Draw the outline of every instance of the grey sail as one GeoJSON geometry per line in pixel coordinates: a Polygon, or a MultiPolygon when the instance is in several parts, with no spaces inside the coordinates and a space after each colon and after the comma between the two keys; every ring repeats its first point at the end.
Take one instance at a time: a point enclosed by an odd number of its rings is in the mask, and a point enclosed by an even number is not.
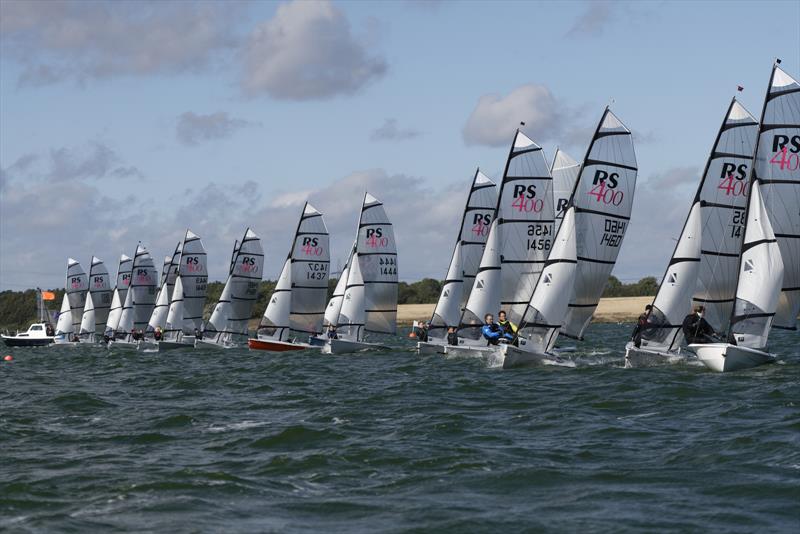
{"type": "Polygon", "coordinates": [[[291,251],[289,255],[291,262],[291,303],[289,321],[290,328],[295,331],[304,332],[314,335],[321,333],[327,298],[330,259],[329,236],[322,214],[311,205],[306,203],[296,230],[291,251]]]}
{"type": "Polygon", "coordinates": [[[199,236],[188,230],[181,246],[181,256],[178,274],[181,278],[183,294],[183,329],[185,334],[193,334],[195,330],[199,331],[202,327],[203,313],[206,298],[208,273],[206,251],[199,236]]]}
{"type": "Polygon", "coordinates": [[[521,320],[553,244],[554,226],[553,181],[542,149],[522,132],[517,130],[507,161],[499,191],[496,215],[498,236],[500,242],[501,284],[501,306],[507,313],[510,321],[517,323],[521,320]]]}
{"type": "Polygon", "coordinates": [[[555,217],[554,234],[556,234],[566,212],[569,200],[572,194],[580,169],[580,164],[572,158],[564,151],[557,147],[551,167],[551,173],[553,181],[553,190],[555,217]]]}
{"type": "Polygon", "coordinates": [[[775,64],[773,68],[762,114],[755,160],[755,172],[784,264],[783,282],[772,327],[795,330],[800,312],[800,83],[775,64]]]}
{"type": "MultiPolygon", "coordinates": [[[[144,331],[150,318],[155,305],[157,294],[158,273],[156,269],[152,258],[147,250],[139,243],[133,261],[131,282],[129,290],[132,294],[133,316],[133,329],[144,331]]],[[[123,317],[125,313],[125,306],[123,306],[123,317]]],[[[123,332],[130,332],[128,329],[123,332]]],[[[128,300],[126,296],[126,306],[128,300]]]]}
{"type": "Polygon", "coordinates": [[[72,332],[79,332],[87,293],[89,288],[89,282],[88,277],[81,266],[76,260],[69,258],[67,268],[65,289],[69,304],[72,316],[72,332]]]}
{"type": "Polygon", "coordinates": [[[397,248],[392,224],[389,220],[382,203],[370,194],[366,193],[363,202],[359,222],[356,249],[360,272],[364,283],[365,317],[365,330],[371,332],[396,334],[398,283],[397,248]]]}
{"type": "Polygon", "coordinates": [[[631,131],[606,107],[587,151],[569,205],[575,207],[576,220],[577,266],[575,281],[575,295],[569,304],[569,308],[560,333],[580,340],[596,308],[610,274],[616,262],[623,239],[629,224],[638,172],[631,131]]]}
{"type": "Polygon", "coordinates": [[[701,252],[698,278],[692,301],[694,305],[701,305],[705,307],[704,317],[716,331],[721,332],[727,330],[735,295],[738,264],[746,217],[748,178],[751,171],[758,126],[758,122],[735,98],[731,103],[711,151],[694,202],[701,207],[701,252]]]}
{"type": "Polygon", "coordinates": [[[103,261],[93,256],[91,264],[89,278],[89,293],[91,294],[94,311],[93,315],[95,322],[94,332],[100,333],[104,331],[111,305],[112,298],[111,283],[109,272],[103,261]]]}
{"type": "Polygon", "coordinates": [[[478,169],[474,176],[465,206],[458,235],[449,266],[436,307],[430,321],[429,338],[434,339],[446,339],[447,328],[451,326],[458,327],[463,309],[469,297],[479,266],[488,235],[497,201],[496,185],[478,169]]]}

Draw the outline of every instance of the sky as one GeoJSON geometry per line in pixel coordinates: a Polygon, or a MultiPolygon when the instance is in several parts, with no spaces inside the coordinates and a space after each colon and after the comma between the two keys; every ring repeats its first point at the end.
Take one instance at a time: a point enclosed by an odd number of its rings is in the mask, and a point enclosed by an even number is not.
{"type": "Polygon", "coordinates": [[[625,282],[662,274],[686,216],[709,151],[737,84],[745,88],[738,98],[758,117],[772,64],[777,56],[791,76],[800,76],[800,2],[498,2],[442,1],[137,2],[3,0],[0,4],[0,290],[63,286],[67,257],[75,257],[87,268],[92,255],[103,258],[113,274],[120,254],[132,255],[139,240],[151,251],[158,266],[189,228],[201,236],[208,252],[210,280],[224,280],[233,243],[249,226],[262,237],[266,253],[265,278],[276,279],[306,199],[324,214],[331,237],[333,267],[344,261],[366,189],[382,201],[395,227],[401,281],[445,276],[467,192],[476,167],[499,183],[515,128],[524,120],[524,131],[544,148],[549,160],[558,146],[580,161],[606,104],[632,130],[639,169],[633,215],[613,274],[625,282]]]}

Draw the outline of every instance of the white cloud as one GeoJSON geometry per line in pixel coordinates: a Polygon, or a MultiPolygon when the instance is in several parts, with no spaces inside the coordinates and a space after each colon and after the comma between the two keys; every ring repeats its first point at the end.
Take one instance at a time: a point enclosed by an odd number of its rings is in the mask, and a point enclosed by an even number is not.
{"type": "Polygon", "coordinates": [[[507,95],[490,94],[482,96],[465,124],[462,133],[465,142],[470,145],[507,146],[510,142],[514,132],[521,122],[525,122],[524,131],[535,140],[541,142],[556,138],[567,126],[567,122],[571,120],[572,112],[560,103],[545,85],[529,84],[517,88],[507,95]]]}
{"type": "Polygon", "coordinates": [[[18,81],[20,85],[45,85],[67,79],[83,82],[90,79],[100,79],[123,75],[143,75],[195,71],[206,67],[213,62],[219,52],[231,49],[238,41],[232,30],[234,17],[240,11],[235,3],[137,2],[92,2],[64,0],[57,2],[3,0],[0,33],[4,53],[16,59],[25,67],[18,81]]]}
{"type": "Polygon", "coordinates": [[[381,126],[372,131],[370,136],[370,140],[375,141],[379,141],[408,140],[419,136],[420,132],[410,128],[400,128],[396,119],[392,118],[387,118],[381,126]]]}
{"type": "Polygon", "coordinates": [[[240,119],[230,117],[227,112],[218,112],[210,114],[196,114],[192,112],[185,112],[178,116],[176,122],[176,138],[185,145],[196,145],[202,142],[227,138],[243,128],[255,125],[255,123],[240,119]]]}
{"type": "Polygon", "coordinates": [[[300,100],[327,98],[342,94],[353,94],[367,84],[383,76],[387,69],[384,59],[368,50],[351,35],[349,23],[340,10],[327,0],[295,1],[279,5],[273,18],[260,24],[251,34],[244,50],[244,70],[241,87],[249,95],[267,94],[277,99],[300,100]]]}

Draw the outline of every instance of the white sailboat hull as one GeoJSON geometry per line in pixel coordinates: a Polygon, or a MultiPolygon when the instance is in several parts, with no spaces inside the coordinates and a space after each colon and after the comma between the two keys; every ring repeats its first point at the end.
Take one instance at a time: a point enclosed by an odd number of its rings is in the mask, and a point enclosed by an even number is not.
{"type": "Polygon", "coordinates": [[[503,345],[498,349],[503,358],[503,368],[507,369],[519,367],[536,366],[546,365],[551,362],[560,362],[563,360],[557,355],[543,352],[529,351],[524,350],[512,345],[503,345]]]}
{"type": "Polygon", "coordinates": [[[226,349],[241,348],[245,346],[242,344],[219,342],[211,340],[197,339],[194,344],[194,347],[198,349],[205,349],[209,350],[226,349]]]}
{"type": "Polygon", "coordinates": [[[432,355],[435,354],[445,354],[445,347],[448,346],[444,343],[440,343],[428,341],[429,342],[417,342],[417,352],[420,354],[432,355]]]}
{"type": "Polygon", "coordinates": [[[120,350],[137,350],[141,342],[139,341],[134,341],[114,340],[109,341],[107,346],[109,349],[120,350]]]}
{"type": "Polygon", "coordinates": [[[322,348],[321,352],[324,354],[343,354],[367,351],[370,350],[385,350],[389,348],[380,344],[338,339],[331,339],[322,348]]]}
{"type": "Polygon", "coordinates": [[[444,354],[449,357],[461,357],[486,358],[490,356],[498,350],[500,346],[479,346],[467,345],[451,346],[449,345],[444,347],[444,354]]]}
{"type": "Polygon", "coordinates": [[[625,361],[625,368],[637,368],[657,366],[682,362],[686,360],[685,356],[678,352],[661,351],[641,347],[637,348],[631,341],[626,344],[625,361]]]}
{"type": "Polygon", "coordinates": [[[692,344],[688,347],[695,352],[699,360],[710,369],[717,372],[729,372],[751,368],[776,361],[775,355],[760,350],[723,343],[714,343],[712,344],[692,344]]]}

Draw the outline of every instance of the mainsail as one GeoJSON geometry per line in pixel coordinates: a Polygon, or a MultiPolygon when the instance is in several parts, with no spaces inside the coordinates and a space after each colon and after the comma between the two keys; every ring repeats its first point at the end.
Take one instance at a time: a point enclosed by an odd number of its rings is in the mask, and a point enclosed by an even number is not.
{"type": "Polygon", "coordinates": [[[784,277],[784,263],[781,257],[780,249],[761,195],[761,180],[757,178],[752,184],[747,215],[745,234],[740,261],[736,297],[730,322],[730,330],[739,345],[762,350],[766,347],[770,328],[774,319],[784,277]]]}
{"type": "Polygon", "coordinates": [[[577,255],[575,221],[575,207],[570,207],[566,211],[554,240],[553,247],[519,326],[518,336],[525,340],[524,349],[532,352],[545,353],[554,347],[561,324],[566,314],[573,289],[577,266],[577,255]]]}
{"type": "Polygon", "coordinates": [[[72,332],[78,332],[80,327],[81,320],[87,292],[89,287],[88,277],[82,268],[79,262],[69,257],[67,268],[65,289],[69,303],[72,316],[72,332]]]}
{"type": "MultiPolygon", "coordinates": [[[[151,256],[147,250],[139,243],[134,257],[132,269],[132,278],[129,293],[132,293],[133,313],[133,330],[144,330],[152,313],[156,298],[156,285],[158,281],[158,274],[151,256]]],[[[118,329],[129,334],[130,330],[123,329],[122,320],[118,329]]],[[[125,306],[123,306],[123,317],[125,313],[125,306]]],[[[126,295],[126,305],[129,300],[126,295]]]]}
{"type": "Polygon", "coordinates": [[[206,253],[200,237],[187,229],[181,248],[180,264],[178,273],[182,282],[183,296],[183,331],[188,334],[193,334],[195,330],[200,330],[202,326],[202,321],[207,289],[207,280],[208,274],[206,253]]]}
{"type": "Polygon", "coordinates": [[[773,68],[762,114],[755,160],[755,175],[758,180],[785,267],[782,288],[773,325],[777,328],[797,329],[797,318],[800,313],[800,83],[775,64],[773,68]]]}
{"type": "Polygon", "coordinates": [[[93,257],[91,264],[89,278],[89,292],[92,297],[93,309],[93,313],[96,323],[91,333],[100,332],[104,330],[108,317],[112,299],[112,293],[110,283],[110,277],[107,269],[101,259],[93,257]]]}
{"type": "Polygon", "coordinates": [[[458,326],[463,308],[467,301],[478,270],[497,202],[496,185],[478,169],[475,174],[463,213],[460,228],[447,274],[442,286],[442,290],[430,322],[429,337],[433,339],[445,339],[448,326],[458,326]]]}
{"type": "Polygon", "coordinates": [[[252,312],[252,308],[257,298],[263,271],[264,255],[260,239],[253,231],[248,228],[241,242],[237,240],[235,243],[230,272],[219,301],[215,307],[208,323],[205,328],[204,338],[211,336],[216,336],[216,341],[228,343],[242,341],[248,334],[248,323],[252,312]]]}
{"type": "Polygon", "coordinates": [[[618,256],[619,250],[630,221],[637,174],[637,164],[630,130],[606,107],[587,151],[570,202],[576,213],[577,266],[574,295],[560,333],[580,339],[589,323],[618,256]]]}
{"type": "Polygon", "coordinates": [[[705,319],[720,332],[727,326],[736,282],[736,264],[738,260],[745,203],[747,185],[746,180],[755,138],[756,121],[737,100],[733,99],[729,105],[713,145],[687,219],[666,270],[649,315],[647,327],[642,334],[642,345],[652,349],[667,351],[677,350],[683,338],[681,325],[693,302],[706,308],[705,319]]]}
{"type": "Polygon", "coordinates": [[[522,132],[517,130],[509,154],[499,192],[496,214],[498,235],[500,242],[501,280],[501,306],[506,312],[510,321],[518,323],[525,311],[539,276],[552,247],[554,231],[553,181],[542,149],[522,132]]]}
{"type": "Polygon", "coordinates": [[[289,323],[291,329],[300,332],[304,332],[314,335],[321,332],[327,297],[330,256],[329,243],[329,235],[322,214],[311,205],[306,203],[296,230],[289,258],[291,262],[291,303],[289,323]]]}
{"type": "Polygon", "coordinates": [[[701,207],[701,258],[697,283],[692,300],[695,305],[705,306],[704,317],[716,331],[721,332],[727,329],[735,294],[738,262],[744,229],[748,182],[759,123],[735,98],[731,103],[721,126],[705,168],[694,202],[701,207]]]}
{"type": "Polygon", "coordinates": [[[566,212],[568,204],[580,170],[580,164],[559,148],[557,147],[551,167],[551,173],[553,181],[553,190],[555,215],[554,234],[556,234],[566,212]]]}
{"type": "Polygon", "coordinates": [[[365,331],[396,334],[398,283],[397,248],[392,224],[389,220],[382,203],[370,194],[366,193],[363,202],[359,222],[356,244],[356,251],[359,264],[359,269],[364,281],[365,309],[365,331]]]}

